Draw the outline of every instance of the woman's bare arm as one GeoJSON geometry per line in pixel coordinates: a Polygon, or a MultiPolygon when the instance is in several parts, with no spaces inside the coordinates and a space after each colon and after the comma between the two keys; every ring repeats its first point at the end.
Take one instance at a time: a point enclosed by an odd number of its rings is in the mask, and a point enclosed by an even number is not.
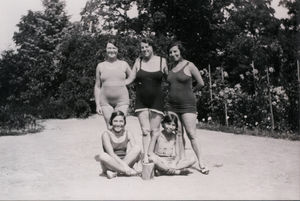
{"type": "Polygon", "coordinates": [[[96,69],[96,77],[94,89],[94,94],[96,107],[96,111],[98,114],[102,114],[100,103],[100,92],[101,86],[100,71],[100,67],[101,67],[99,63],[96,69]]]}
{"type": "Polygon", "coordinates": [[[137,71],[138,68],[137,68],[139,61],[138,63],[138,59],[137,59],[133,67],[129,76],[125,81],[126,85],[129,85],[130,84],[135,80],[137,71]]]}
{"type": "Polygon", "coordinates": [[[192,62],[190,66],[189,64],[189,69],[191,73],[192,76],[196,79],[197,83],[196,87],[194,88],[199,89],[204,86],[204,82],[200,73],[196,66],[195,66],[192,62]]]}

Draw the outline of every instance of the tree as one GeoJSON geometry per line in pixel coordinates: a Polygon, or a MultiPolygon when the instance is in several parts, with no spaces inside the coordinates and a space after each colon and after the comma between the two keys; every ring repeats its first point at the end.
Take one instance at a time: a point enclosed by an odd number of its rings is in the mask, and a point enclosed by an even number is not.
{"type": "Polygon", "coordinates": [[[55,92],[59,83],[58,79],[61,71],[58,67],[56,57],[57,53],[57,49],[59,46],[65,33],[65,29],[69,24],[68,17],[64,11],[65,3],[59,0],[43,0],[44,12],[36,11],[38,12],[28,11],[27,15],[22,17],[21,21],[17,26],[19,27],[19,31],[14,33],[13,39],[18,47],[17,51],[20,57],[21,66],[24,73],[22,78],[25,85],[19,98],[22,102],[35,107],[40,105],[41,101],[52,96],[55,92]]]}
{"type": "Polygon", "coordinates": [[[133,0],[89,0],[86,4],[84,8],[81,13],[81,21],[85,29],[93,33],[103,30],[105,33],[109,33],[114,34],[116,31],[121,32],[127,32],[129,27],[130,22],[130,18],[129,18],[127,13],[137,1],[133,0]]]}
{"type": "Polygon", "coordinates": [[[292,128],[296,130],[300,125],[298,125],[299,117],[299,110],[294,109],[299,107],[299,95],[297,92],[297,59],[300,61],[299,54],[300,56],[300,44],[299,33],[300,29],[299,22],[300,22],[299,15],[300,2],[296,1],[282,0],[279,4],[287,8],[289,17],[281,20],[281,29],[279,37],[280,44],[282,47],[282,51],[280,59],[280,67],[279,80],[286,90],[289,98],[290,103],[290,107],[287,108],[289,112],[289,122],[291,122],[292,128]]]}

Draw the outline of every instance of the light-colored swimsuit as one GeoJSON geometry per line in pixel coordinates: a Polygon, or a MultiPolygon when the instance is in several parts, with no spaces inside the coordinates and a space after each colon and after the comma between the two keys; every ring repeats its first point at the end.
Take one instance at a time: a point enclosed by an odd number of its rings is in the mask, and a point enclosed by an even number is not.
{"type": "Polygon", "coordinates": [[[174,168],[176,167],[175,160],[175,147],[176,141],[174,140],[167,140],[165,136],[162,134],[161,133],[157,140],[154,151],[154,153],[160,157],[167,165],[174,168]]]}
{"type": "Polygon", "coordinates": [[[125,61],[118,60],[112,63],[105,61],[99,64],[100,66],[100,77],[101,81],[100,98],[100,105],[103,106],[110,105],[114,107],[117,107],[123,105],[129,105],[129,97],[128,90],[127,90],[125,82],[126,78],[126,71],[129,66],[125,61]]]}

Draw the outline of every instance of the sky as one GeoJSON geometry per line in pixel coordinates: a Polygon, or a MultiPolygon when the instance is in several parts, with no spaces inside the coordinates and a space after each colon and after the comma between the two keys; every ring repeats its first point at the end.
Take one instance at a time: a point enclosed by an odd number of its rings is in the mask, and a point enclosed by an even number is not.
{"type": "MultiPolygon", "coordinates": [[[[0,52],[10,48],[14,48],[14,43],[12,39],[13,33],[18,30],[16,26],[19,22],[22,16],[27,14],[27,10],[38,11],[43,10],[42,1],[40,0],[0,0],[0,23],[1,27],[0,32],[0,52]]],[[[84,7],[87,0],[66,0],[66,8],[67,14],[71,16],[70,20],[73,22],[80,20],[80,12],[84,7]]],[[[275,16],[278,18],[287,17],[287,11],[284,7],[277,7],[279,0],[273,0],[272,5],[276,11],[275,16]]]]}

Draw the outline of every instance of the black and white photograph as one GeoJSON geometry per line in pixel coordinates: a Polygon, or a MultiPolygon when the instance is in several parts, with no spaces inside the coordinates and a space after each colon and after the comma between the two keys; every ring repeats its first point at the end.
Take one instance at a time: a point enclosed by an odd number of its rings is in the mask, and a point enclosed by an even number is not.
{"type": "Polygon", "coordinates": [[[0,0],[0,200],[300,200],[300,19],[299,15],[300,1],[292,0],[0,0]]]}

